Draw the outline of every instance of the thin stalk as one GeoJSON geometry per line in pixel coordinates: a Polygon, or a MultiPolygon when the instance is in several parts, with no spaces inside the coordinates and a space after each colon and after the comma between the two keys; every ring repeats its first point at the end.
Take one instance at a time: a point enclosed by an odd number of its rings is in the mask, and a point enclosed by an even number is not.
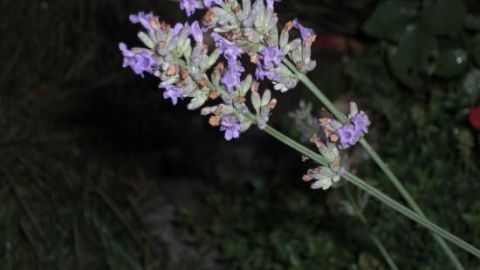
{"type": "Polygon", "coordinates": [[[354,213],[360,220],[364,225],[368,231],[371,239],[372,240],[387,263],[390,269],[394,270],[398,270],[399,269],[396,265],[389,253],[378,237],[374,234],[372,229],[371,228],[367,219],[360,208],[357,204],[351,193],[348,188],[348,186],[345,186],[344,189],[348,200],[353,209],[354,213]]]}
{"type": "MultiPolygon", "coordinates": [[[[424,217],[417,214],[389,197],[361,179],[347,172],[342,176],[348,181],[355,185],[395,210],[406,216],[419,224],[436,233],[477,257],[480,258],[480,250],[461,239],[457,237],[433,223],[424,217]]],[[[316,153],[293,140],[287,136],[267,125],[263,130],[273,137],[318,163],[324,165],[328,165],[328,160],[324,157],[316,153]]],[[[256,122],[255,117],[250,113],[243,115],[248,118],[252,123],[256,122]]],[[[310,82],[312,87],[318,90],[319,96],[323,96],[328,102],[328,100],[314,84],[310,82]]],[[[301,73],[293,66],[298,74],[296,75],[302,76],[309,82],[308,78],[301,73]]],[[[329,102],[331,108],[338,112],[340,117],[342,114],[337,111],[334,105],[329,102]]],[[[207,84],[214,89],[212,83],[208,79],[207,84]]],[[[223,89],[218,89],[221,91],[226,91],[223,89]]],[[[293,65],[287,61],[287,64],[293,65]]]]}
{"type": "MultiPolygon", "coordinates": [[[[414,212],[396,201],[358,177],[346,171],[342,176],[346,180],[366,192],[371,196],[375,198],[391,208],[412,220],[453,244],[457,246],[478,258],[480,258],[480,250],[430,221],[426,218],[414,212]]],[[[327,165],[325,158],[311,151],[304,151],[305,147],[271,127],[267,125],[264,131],[273,137],[307,157],[321,165],[327,165]]]]}
{"type": "MultiPolygon", "coordinates": [[[[408,204],[416,213],[425,218],[426,216],[417,203],[385,163],[376,152],[363,137],[359,142],[376,163],[399,192],[408,204]]],[[[325,106],[338,120],[344,123],[348,120],[347,116],[336,108],[336,107],[323,93],[307,76],[300,72],[298,70],[289,60],[285,59],[283,62],[291,71],[295,73],[298,78],[325,106]]],[[[451,249],[444,240],[436,235],[433,235],[434,238],[444,251],[455,267],[459,270],[464,270],[462,265],[451,249]]]]}
{"type": "MultiPolygon", "coordinates": [[[[377,153],[363,137],[360,141],[361,144],[368,153],[381,169],[384,173],[390,180],[395,187],[400,193],[411,208],[417,213],[421,216],[426,218],[425,214],[413,198],[401,183],[399,179],[395,176],[388,166],[380,157],[377,153]]],[[[436,235],[433,235],[434,238],[444,251],[457,269],[462,270],[464,269],[458,258],[456,256],[451,249],[443,239],[436,235]]]]}
{"type": "MultiPolygon", "coordinates": [[[[328,164],[328,160],[302,145],[295,142],[285,135],[269,126],[267,126],[265,131],[274,137],[290,146],[292,148],[303,154],[308,157],[315,157],[318,161],[320,163],[324,165],[328,164]]],[[[391,269],[398,270],[398,268],[393,261],[390,256],[386,249],[377,237],[372,233],[369,234],[375,244],[382,254],[387,262],[391,269]]],[[[353,207],[354,207],[357,214],[360,220],[368,227],[368,223],[366,219],[362,213],[358,209],[354,201],[349,198],[353,207]]],[[[255,118],[251,114],[246,116],[253,122],[255,118]]]]}

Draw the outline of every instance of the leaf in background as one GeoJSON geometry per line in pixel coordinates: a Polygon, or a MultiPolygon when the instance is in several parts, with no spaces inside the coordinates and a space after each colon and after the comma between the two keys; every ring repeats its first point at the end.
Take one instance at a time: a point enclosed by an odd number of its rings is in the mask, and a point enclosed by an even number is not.
{"type": "Polygon", "coordinates": [[[463,1],[457,0],[426,0],[424,4],[423,12],[422,17],[422,23],[430,29],[434,34],[443,35],[451,35],[456,33],[461,30],[465,19],[466,14],[466,10],[463,1]]]}
{"type": "Polygon", "coordinates": [[[439,51],[435,64],[434,70],[434,74],[446,78],[452,78],[460,75],[464,72],[468,62],[467,54],[463,49],[459,48],[444,49],[439,51]]]}
{"type": "Polygon", "coordinates": [[[389,61],[390,67],[394,75],[402,82],[411,88],[417,89],[421,83],[421,79],[420,77],[422,73],[428,73],[431,57],[436,56],[438,47],[437,41],[434,36],[429,34],[420,27],[415,26],[405,32],[400,40],[399,46],[390,52],[389,61]]]}
{"type": "Polygon", "coordinates": [[[395,40],[399,40],[401,36],[405,31],[408,26],[417,14],[415,4],[402,2],[393,0],[389,0],[380,3],[365,24],[363,28],[366,33],[375,37],[395,40]]]}
{"type": "Polygon", "coordinates": [[[465,103],[470,105],[470,106],[474,105],[479,96],[480,92],[480,70],[478,69],[473,69],[467,74],[463,80],[462,84],[465,94],[465,99],[467,102],[465,103]]]}
{"type": "Polygon", "coordinates": [[[474,31],[480,31],[480,19],[476,17],[471,15],[467,15],[465,19],[464,24],[465,28],[474,31]]]}

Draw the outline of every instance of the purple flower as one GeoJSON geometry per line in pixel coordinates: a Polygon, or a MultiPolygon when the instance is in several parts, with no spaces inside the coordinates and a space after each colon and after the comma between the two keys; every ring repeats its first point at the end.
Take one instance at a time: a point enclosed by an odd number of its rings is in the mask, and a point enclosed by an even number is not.
{"type": "Polygon", "coordinates": [[[214,33],[211,35],[215,42],[216,46],[223,54],[228,61],[236,61],[241,54],[242,54],[242,50],[232,42],[227,40],[217,33],[214,33]]]}
{"type": "Polygon", "coordinates": [[[168,85],[164,86],[160,86],[166,89],[165,90],[163,94],[164,99],[171,99],[173,105],[176,105],[178,101],[179,97],[181,100],[183,93],[183,89],[180,88],[173,85],[168,85]]]}
{"type": "Polygon", "coordinates": [[[233,139],[239,138],[241,130],[241,125],[240,123],[235,116],[232,115],[222,116],[220,123],[220,130],[221,132],[225,132],[224,136],[227,141],[229,141],[233,139]]]}
{"type": "Polygon", "coordinates": [[[199,24],[198,21],[195,21],[190,27],[190,31],[193,37],[197,43],[203,43],[203,30],[201,29],[199,24]]]}
{"type": "Polygon", "coordinates": [[[239,86],[241,82],[241,73],[233,69],[228,69],[224,74],[221,79],[221,81],[226,87],[229,92],[233,92],[235,87],[239,86]]]}
{"type": "Polygon", "coordinates": [[[363,134],[363,135],[368,133],[368,128],[371,123],[367,115],[366,115],[363,111],[359,113],[351,118],[351,122],[352,122],[354,126],[356,131],[363,134]]]}
{"type": "Polygon", "coordinates": [[[246,70],[245,69],[242,65],[240,61],[229,61],[228,64],[228,69],[234,72],[241,73],[242,73],[246,70]]]}
{"type": "Polygon", "coordinates": [[[260,53],[263,57],[263,63],[265,68],[270,69],[277,66],[281,63],[282,57],[284,57],[286,54],[277,47],[273,46],[274,47],[269,47],[262,50],[260,53]]]}
{"type": "Polygon", "coordinates": [[[311,37],[313,34],[314,36],[314,32],[312,29],[305,27],[301,24],[299,23],[297,19],[296,18],[293,22],[293,26],[299,30],[301,34],[303,40],[305,41],[311,37]]]}
{"type": "Polygon", "coordinates": [[[170,30],[173,35],[174,36],[178,36],[183,28],[184,28],[184,25],[181,23],[176,23],[174,27],[170,29],[170,30]]]}
{"type": "Polygon", "coordinates": [[[355,145],[358,141],[362,134],[357,131],[354,126],[350,124],[347,124],[336,130],[336,133],[339,138],[340,148],[343,149],[349,148],[351,146],[355,145]]]}
{"type": "Polygon", "coordinates": [[[148,51],[144,51],[134,52],[128,49],[124,42],[119,43],[119,48],[122,53],[124,58],[123,63],[123,67],[130,67],[134,72],[134,73],[143,77],[143,72],[153,73],[153,71],[157,64],[148,51]]]}
{"type": "Polygon", "coordinates": [[[202,8],[201,3],[197,0],[181,0],[180,3],[180,9],[185,10],[186,14],[190,17],[192,15],[193,15],[196,10],[196,9],[200,9],[202,8]]]}
{"type": "Polygon", "coordinates": [[[206,8],[207,7],[212,7],[210,6],[214,3],[220,5],[222,2],[222,0],[203,0],[203,2],[206,8]]]}
{"type": "Polygon", "coordinates": [[[264,80],[265,78],[266,77],[272,80],[274,79],[272,79],[274,76],[274,72],[267,70],[264,67],[260,62],[257,62],[257,67],[255,75],[257,80],[264,80]]]}
{"type": "Polygon", "coordinates": [[[154,30],[151,24],[152,21],[157,19],[157,17],[152,14],[154,13],[150,12],[149,13],[141,12],[137,13],[139,14],[133,14],[129,16],[129,20],[133,23],[135,24],[139,23],[146,29],[151,30],[149,31],[154,31],[154,30]]]}

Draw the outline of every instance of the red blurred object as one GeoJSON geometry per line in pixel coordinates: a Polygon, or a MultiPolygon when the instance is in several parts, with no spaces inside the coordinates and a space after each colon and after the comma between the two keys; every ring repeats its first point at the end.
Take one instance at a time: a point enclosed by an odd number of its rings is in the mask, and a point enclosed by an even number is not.
{"type": "Polygon", "coordinates": [[[478,130],[480,130],[480,106],[478,106],[471,109],[469,115],[469,121],[472,127],[478,130]]]}
{"type": "Polygon", "coordinates": [[[357,53],[363,53],[364,49],[364,45],[356,40],[350,39],[345,36],[337,34],[317,34],[316,42],[315,42],[314,46],[316,49],[325,50],[331,51],[337,53],[346,53],[349,48],[353,51],[357,53]]]}
{"type": "Polygon", "coordinates": [[[347,50],[347,41],[345,37],[340,35],[328,34],[318,34],[317,37],[315,46],[320,49],[324,49],[334,51],[339,53],[344,52],[347,50]]]}

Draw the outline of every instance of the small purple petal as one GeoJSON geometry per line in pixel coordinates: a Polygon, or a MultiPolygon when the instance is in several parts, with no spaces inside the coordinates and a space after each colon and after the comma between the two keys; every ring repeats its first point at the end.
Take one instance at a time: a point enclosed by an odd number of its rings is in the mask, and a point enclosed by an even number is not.
{"type": "Polygon", "coordinates": [[[337,134],[339,138],[340,148],[343,149],[349,148],[351,146],[355,145],[358,141],[362,134],[358,133],[355,129],[353,125],[349,124],[346,124],[337,130],[336,133],[337,134]]]}
{"type": "Polygon", "coordinates": [[[265,70],[264,66],[259,62],[257,62],[257,67],[255,75],[257,80],[264,80],[266,76],[267,77],[270,77],[272,72],[265,70]]]}
{"type": "Polygon", "coordinates": [[[165,90],[163,94],[164,99],[171,99],[173,105],[176,105],[178,101],[179,97],[181,100],[183,93],[183,89],[180,88],[173,85],[167,85],[165,86],[161,86],[161,88],[165,88],[165,90]]]}
{"type": "Polygon", "coordinates": [[[276,67],[281,63],[282,59],[286,54],[277,47],[275,45],[274,47],[270,47],[263,49],[260,53],[263,57],[263,62],[264,66],[266,69],[270,69],[276,67]]]}
{"type": "Polygon", "coordinates": [[[203,2],[205,6],[206,7],[208,8],[212,6],[213,3],[214,5],[214,3],[218,5],[221,5],[222,1],[223,0],[203,0],[203,2]]]}
{"type": "Polygon", "coordinates": [[[174,27],[172,29],[171,27],[171,32],[173,36],[178,36],[183,28],[184,28],[184,25],[181,23],[176,23],[174,27]]]}
{"type": "Polygon", "coordinates": [[[227,141],[229,141],[233,139],[239,138],[241,131],[241,125],[240,123],[235,116],[231,115],[225,115],[227,116],[222,116],[220,123],[220,130],[221,132],[225,132],[224,136],[227,141]]]}
{"type": "Polygon", "coordinates": [[[242,54],[242,50],[236,45],[232,42],[224,38],[220,35],[218,33],[214,33],[211,35],[215,42],[216,47],[221,51],[227,60],[232,61],[236,61],[241,54],[242,54]]]}
{"type": "Polygon", "coordinates": [[[190,27],[190,31],[193,37],[197,43],[203,43],[203,32],[199,25],[198,21],[195,21],[190,27]]]}
{"type": "Polygon", "coordinates": [[[365,134],[369,133],[368,132],[368,127],[369,127],[371,123],[368,117],[364,112],[361,112],[356,115],[352,117],[351,122],[352,122],[354,126],[356,131],[365,134]]]}
{"type": "Polygon", "coordinates": [[[240,85],[241,81],[241,73],[236,71],[232,69],[228,69],[224,74],[221,79],[222,84],[224,84],[229,92],[233,92],[235,87],[237,87],[240,85]]]}
{"type": "Polygon", "coordinates": [[[180,3],[180,9],[185,10],[186,13],[189,17],[194,14],[197,9],[201,9],[202,8],[201,4],[202,3],[197,0],[181,0],[180,3]]]}
{"type": "Polygon", "coordinates": [[[128,48],[124,42],[119,43],[119,48],[122,53],[124,58],[123,63],[123,67],[129,67],[133,70],[135,74],[139,75],[142,77],[144,76],[144,72],[152,73],[157,64],[155,60],[148,51],[144,51],[134,52],[128,49],[128,48]]]}
{"type": "Polygon", "coordinates": [[[139,23],[146,29],[151,31],[155,31],[154,30],[151,24],[151,21],[156,19],[156,15],[155,17],[152,12],[147,13],[143,12],[138,12],[140,13],[130,15],[129,18],[130,21],[135,24],[139,23]]]}
{"type": "Polygon", "coordinates": [[[299,30],[301,34],[302,38],[304,41],[311,37],[313,34],[314,36],[314,32],[312,29],[305,27],[301,24],[299,23],[297,19],[296,18],[293,22],[293,26],[299,30]]]}

